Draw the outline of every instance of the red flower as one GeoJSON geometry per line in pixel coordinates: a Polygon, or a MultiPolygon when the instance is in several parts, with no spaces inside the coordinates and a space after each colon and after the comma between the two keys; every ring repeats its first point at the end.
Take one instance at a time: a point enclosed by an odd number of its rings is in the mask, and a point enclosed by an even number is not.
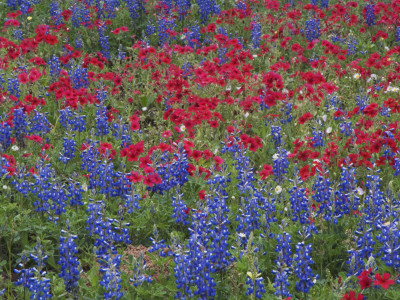
{"type": "Polygon", "coordinates": [[[299,118],[298,122],[299,124],[303,124],[308,120],[312,118],[314,116],[310,113],[308,112],[304,114],[299,118]]]}
{"type": "Polygon", "coordinates": [[[201,190],[198,194],[200,199],[203,200],[205,199],[205,190],[201,190]]]}
{"type": "Polygon", "coordinates": [[[300,174],[301,180],[304,181],[311,176],[310,173],[309,169],[309,165],[306,165],[302,167],[299,172],[300,174]]]}
{"type": "Polygon", "coordinates": [[[53,45],[57,43],[58,41],[56,36],[54,35],[45,35],[44,40],[47,44],[53,45]]]}
{"type": "Polygon", "coordinates": [[[346,292],[342,299],[340,300],[360,300],[364,299],[364,296],[362,294],[358,294],[357,297],[354,291],[351,291],[347,294],[346,292]]]}
{"type": "Polygon", "coordinates": [[[43,138],[39,137],[41,136],[34,135],[30,135],[32,136],[26,136],[24,137],[30,140],[34,141],[38,143],[42,143],[43,142],[43,138]]]}
{"type": "Polygon", "coordinates": [[[206,27],[207,32],[212,33],[210,32],[215,32],[216,26],[214,23],[210,23],[207,27],[207,29],[206,27]]]}
{"type": "Polygon", "coordinates": [[[127,176],[130,181],[130,182],[134,183],[136,182],[140,182],[142,180],[143,176],[136,172],[133,172],[133,170],[129,176],[127,176]]]}
{"type": "Polygon", "coordinates": [[[363,271],[360,276],[356,277],[359,279],[359,283],[361,288],[361,290],[371,287],[372,279],[368,277],[371,271],[371,267],[368,271],[366,270],[363,271]]]}
{"type": "Polygon", "coordinates": [[[376,103],[372,103],[368,105],[363,111],[363,113],[372,118],[373,118],[377,115],[378,111],[378,105],[376,103]]]}
{"type": "Polygon", "coordinates": [[[214,160],[217,165],[222,165],[223,163],[223,159],[218,156],[214,156],[214,160]]]}
{"type": "Polygon", "coordinates": [[[273,169],[271,165],[266,164],[266,165],[263,166],[263,170],[259,172],[259,174],[262,180],[266,179],[269,175],[273,174],[273,169]]]}
{"type": "Polygon", "coordinates": [[[375,274],[375,278],[374,285],[378,285],[382,287],[382,288],[386,290],[389,286],[394,284],[395,283],[394,280],[390,280],[390,274],[388,273],[384,273],[382,278],[381,274],[375,274]]]}

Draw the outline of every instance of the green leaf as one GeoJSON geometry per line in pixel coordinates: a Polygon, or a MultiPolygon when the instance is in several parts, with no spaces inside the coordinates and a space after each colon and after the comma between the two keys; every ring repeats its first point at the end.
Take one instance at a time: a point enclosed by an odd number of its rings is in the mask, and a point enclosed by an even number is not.
{"type": "Polygon", "coordinates": [[[156,99],[156,95],[154,94],[150,95],[145,95],[141,96],[141,101],[142,107],[149,107],[154,101],[156,99]]]}

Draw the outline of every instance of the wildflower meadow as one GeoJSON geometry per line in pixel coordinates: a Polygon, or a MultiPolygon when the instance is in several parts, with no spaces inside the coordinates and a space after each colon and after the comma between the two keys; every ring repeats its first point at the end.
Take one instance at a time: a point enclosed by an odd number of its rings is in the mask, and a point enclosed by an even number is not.
{"type": "Polygon", "coordinates": [[[400,300],[400,0],[303,0],[48,0],[0,0],[0,299],[157,299],[400,300]]]}

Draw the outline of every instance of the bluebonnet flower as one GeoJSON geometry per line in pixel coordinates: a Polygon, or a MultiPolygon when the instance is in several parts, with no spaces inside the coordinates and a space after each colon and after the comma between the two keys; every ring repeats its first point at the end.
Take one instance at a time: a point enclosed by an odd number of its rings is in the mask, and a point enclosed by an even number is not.
{"type": "Polygon", "coordinates": [[[258,19],[258,17],[251,23],[252,27],[251,31],[252,35],[251,34],[252,45],[253,49],[256,49],[260,47],[259,42],[260,44],[261,36],[261,24],[258,19]]]}
{"type": "Polygon", "coordinates": [[[375,25],[375,5],[372,0],[371,2],[366,4],[365,11],[365,20],[368,27],[375,25]]]}
{"type": "Polygon", "coordinates": [[[384,199],[384,195],[380,188],[380,184],[381,178],[377,175],[367,175],[367,178],[365,186],[367,188],[368,192],[364,200],[365,210],[364,209],[366,223],[371,224],[371,226],[375,226],[378,224],[382,223],[384,216],[385,212],[383,210],[384,199]]]}
{"type": "Polygon", "coordinates": [[[82,20],[82,13],[81,15],[82,6],[78,3],[80,2],[76,2],[73,6],[71,10],[72,14],[71,13],[71,18],[72,26],[78,28],[76,27],[80,27],[82,20]]]}
{"type": "Polygon", "coordinates": [[[195,297],[204,298],[210,298],[215,296],[215,286],[216,284],[214,280],[211,276],[211,265],[210,256],[207,245],[209,240],[207,232],[207,217],[206,213],[196,212],[193,215],[192,225],[189,229],[190,233],[190,237],[188,243],[189,256],[188,257],[192,265],[191,270],[192,281],[197,288],[194,292],[195,297]]]}
{"type": "Polygon", "coordinates": [[[331,110],[335,111],[339,109],[340,109],[340,105],[341,103],[339,97],[336,95],[329,96],[327,96],[328,98],[325,105],[327,113],[328,112],[331,110]]]}
{"type": "Polygon", "coordinates": [[[157,21],[157,32],[159,40],[159,45],[162,46],[166,43],[168,44],[169,40],[173,38],[171,37],[170,36],[169,31],[174,29],[176,27],[175,20],[171,18],[163,17],[159,17],[157,21]]]}
{"type": "Polygon", "coordinates": [[[100,272],[104,274],[99,284],[104,287],[106,291],[104,294],[104,299],[114,299],[119,300],[124,294],[120,291],[121,287],[120,282],[121,284],[120,271],[121,255],[116,255],[113,257],[110,255],[105,255],[102,259],[106,262],[100,266],[100,272]]]}
{"type": "Polygon", "coordinates": [[[156,172],[162,180],[162,182],[153,186],[151,190],[158,192],[162,194],[167,191],[177,186],[183,186],[188,180],[189,174],[187,170],[189,166],[187,158],[187,154],[182,145],[178,145],[178,152],[173,154],[168,151],[163,151],[161,155],[157,158],[154,153],[152,157],[153,163],[156,167],[156,172]]]}
{"type": "Polygon", "coordinates": [[[275,179],[278,183],[282,183],[286,180],[285,179],[284,175],[288,172],[289,163],[288,158],[288,152],[284,148],[280,147],[277,148],[277,154],[276,152],[273,156],[273,170],[275,178],[275,179]]]}
{"type": "Polygon", "coordinates": [[[190,210],[182,200],[182,198],[184,194],[179,192],[181,191],[180,190],[179,185],[176,189],[176,196],[172,196],[172,204],[170,204],[174,207],[173,211],[172,218],[176,220],[174,221],[183,225],[188,225],[190,224],[188,220],[188,210],[190,210]]]}
{"type": "Polygon", "coordinates": [[[380,109],[380,114],[381,116],[385,116],[389,118],[391,117],[391,115],[389,107],[385,107],[383,104],[382,107],[380,109]]]}
{"type": "Polygon", "coordinates": [[[37,174],[31,174],[35,181],[31,186],[31,193],[39,198],[33,203],[36,212],[40,212],[45,213],[49,212],[50,206],[49,200],[51,200],[49,195],[52,184],[51,183],[55,175],[54,169],[51,169],[50,164],[46,165],[42,164],[39,164],[37,174]]]}
{"type": "Polygon", "coordinates": [[[75,89],[86,88],[89,86],[87,68],[83,68],[82,66],[78,65],[74,65],[69,71],[69,76],[71,80],[72,86],[75,89]]]}
{"type": "Polygon", "coordinates": [[[356,249],[352,249],[348,251],[349,255],[350,255],[347,263],[349,266],[349,271],[348,275],[350,276],[355,275],[359,275],[365,268],[364,259],[368,259],[372,254],[374,250],[375,241],[374,240],[372,234],[373,229],[371,227],[367,228],[364,220],[360,220],[359,226],[355,232],[354,240],[356,241],[356,249]]]}
{"type": "Polygon", "coordinates": [[[4,73],[0,73],[0,90],[3,89],[5,89],[3,85],[5,83],[5,79],[4,81],[3,77],[5,74],[4,73]]]}
{"type": "Polygon", "coordinates": [[[107,253],[117,254],[116,249],[114,243],[114,234],[112,228],[112,219],[105,219],[103,215],[104,213],[105,205],[102,200],[95,203],[90,199],[89,200],[90,202],[87,210],[90,214],[86,222],[88,226],[86,227],[89,231],[89,236],[97,235],[94,245],[95,247],[94,251],[98,258],[98,262],[101,264],[105,264],[107,261],[103,258],[109,254],[107,253]]]}
{"type": "Polygon", "coordinates": [[[238,174],[237,179],[240,180],[238,184],[237,183],[237,187],[240,193],[243,194],[250,190],[254,187],[253,183],[255,180],[253,173],[253,168],[251,168],[250,163],[250,158],[247,154],[247,150],[245,147],[241,147],[240,150],[235,153],[234,159],[236,163],[235,164],[235,168],[238,172],[238,174]]]}
{"type": "Polygon", "coordinates": [[[351,37],[346,40],[347,46],[347,55],[354,55],[356,53],[357,49],[356,45],[359,43],[359,42],[351,36],[351,37]]]}
{"type": "Polygon", "coordinates": [[[271,131],[272,141],[274,142],[275,148],[279,148],[277,147],[281,146],[282,142],[281,127],[279,126],[275,126],[271,125],[271,131]]]}
{"type": "Polygon", "coordinates": [[[293,107],[293,103],[289,102],[286,102],[280,110],[280,111],[284,113],[285,114],[281,116],[280,121],[283,125],[291,122],[293,118],[292,113],[293,107]]]}
{"type": "Polygon", "coordinates": [[[43,262],[48,259],[48,256],[43,253],[43,247],[39,241],[34,248],[34,253],[31,253],[30,257],[35,261],[36,265],[33,269],[34,273],[34,276],[30,277],[28,283],[28,288],[31,293],[30,299],[35,299],[39,300],[50,299],[52,296],[50,292],[50,279],[45,277],[46,273],[44,270],[45,263],[43,262]]]}
{"type": "Polygon", "coordinates": [[[259,206],[264,214],[261,219],[261,223],[264,228],[264,233],[268,234],[269,238],[273,238],[274,236],[270,229],[270,224],[275,222],[277,221],[276,214],[276,204],[275,204],[277,200],[275,196],[274,196],[272,192],[273,190],[272,185],[269,185],[262,187],[261,192],[262,192],[267,195],[265,196],[262,205],[259,206]]]}
{"type": "Polygon", "coordinates": [[[229,61],[229,60],[230,59],[226,58],[227,48],[221,47],[219,47],[218,50],[218,57],[220,61],[219,64],[223,64],[229,61]]]}
{"type": "Polygon", "coordinates": [[[314,128],[313,133],[313,137],[312,139],[313,147],[323,147],[324,145],[325,133],[321,130],[315,130],[314,128]]]}
{"type": "Polygon", "coordinates": [[[196,0],[196,2],[199,8],[199,12],[201,21],[203,24],[207,22],[210,16],[215,14],[219,14],[220,10],[219,6],[218,6],[214,0],[196,0]]]}
{"type": "Polygon", "coordinates": [[[369,99],[369,95],[367,94],[362,94],[362,91],[360,91],[360,94],[356,96],[356,102],[361,111],[362,111],[367,107],[369,99]]]}
{"type": "Polygon", "coordinates": [[[277,268],[271,272],[275,275],[275,280],[273,286],[275,289],[274,295],[282,297],[290,297],[291,295],[287,287],[290,285],[288,278],[290,274],[290,270],[292,263],[292,257],[291,244],[291,237],[288,233],[284,231],[284,227],[280,227],[283,229],[283,234],[276,234],[277,244],[275,251],[278,255],[275,261],[277,268]]]}
{"type": "Polygon", "coordinates": [[[82,25],[86,27],[90,26],[91,25],[90,18],[90,13],[88,8],[83,4],[79,1],[75,2],[71,10],[72,14],[71,18],[72,26],[76,27],[80,27],[82,25]]]}
{"type": "Polygon", "coordinates": [[[392,175],[396,176],[400,176],[400,160],[399,158],[395,158],[394,160],[394,164],[393,166],[395,170],[394,174],[392,175]]]}
{"type": "Polygon", "coordinates": [[[261,226],[261,209],[264,202],[264,198],[259,190],[255,189],[242,199],[241,208],[239,209],[239,213],[236,218],[236,221],[239,221],[239,224],[236,230],[241,238],[241,246],[247,245],[249,237],[252,231],[259,229],[261,226]]]}
{"type": "Polygon", "coordinates": [[[120,60],[121,60],[125,59],[126,55],[126,53],[127,52],[123,51],[123,48],[121,44],[118,49],[118,54],[117,58],[120,60]]]}
{"type": "Polygon", "coordinates": [[[8,149],[11,144],[11,128],[9,124],[5,122],[0,122],[0,150],[4,151],[8,149]]]}
{"type": "Polygon", "coordinates": [[[398,42],[400,41],[400,26],[396,26],[395,41],[398,42]]]}
{"type": "Polygon", "coordinates": [[[200,47],[201,43],[201,37],[200,30],[200,26],[196,25],[195,26],[191,26],[191,30],[186,33],[186,40],[189,46],[193,48],[194,49],[200,47]]]}
{"type": "Polygon", "coordinates": [[[121,204],[119,208],[118,215],[119,219],[114,219],[108,218],[108,221],[112,224],[111,226],[113,233],[112,232],[113,237],[113,241],[121,243],[130,244],[131,242],[130,238],[129,229],[130,223],[126,222],[124,222],[124,208],[121,204]]]}
{"type": "MultiPolygon", "coordinates": [[[[5,157],[0,157],[0,176],[3,177],[8,178],[12,177],[10,176],[8,171],[7,168],[11,166],[10,165],[8,161],[5,157]]],[[[27,193],[29,191],[26,191],[26,195],[27,193]]],[[[17,180],[16,183],[18,184],[17,180]]]]}
{"type": "MultiPolygon", "coordinates": [[[[159,250],[164,250],[162,249],[167,248],[167,245],[165,243],[164,239],[159,240],[159,236],[157,227],[154,223],[153,230],[153,237],[150,237],[150,239],[152,243],[152,245],[148,251],[148,252],[152,253],[153,252],[158,251],[158,252],[160,256],[164,256],[165,254],[165,252],[159,250]]],[[[170,251],[168,252],[172,255],[173,254],[172,251],[170,251]]]]}
{"type": "Polygon", "coordinates": [[[175,271],[176,282],[178,291],[175,296],[177,298],[194,297],[203,299],[204,298],[211,298],[215,296],[215,290],[214,288],[216,284],[214,280],[211,276],[211,267],[210,254],[207,247],[209,240],[208,235],[207,214],[203,212],[197,211],[193,213],[192,223],[189,229],[190,233],[190,236],[187,247],[187,251],[185,251],[180,247],[174,251],[175,271]],[[195,290],[191,290],[191,286],[196,286],[195,290]]]}
{"type": "Polygon", "coordinates": [[[346,39],[345,38],[341,38],[338,34],[333,34],[331,38],[332,42],[338,42],[342,44],[343,46],[346,42],[346,39]]]}
{"type": "Polygon", "coordinates": [[[312,249],[312,245],[310,244],[305,245],[304,241],[297,243],[295,253],[293,260],[294,263],[293,272],[299,280],[295,283],[297,291],[305,293],[309,293],[310,289],[314,284],[318,276],[314,276],[310,265],[314,264],[311,255],[312,249]]]}
{"type": "Polygon", "coordinates": [[[140,17],[143,13],[147,13],[146,12],[144,5],[144,1],[142,0],[122,0],[125,1],[127,4],[130,15],[131,18],[135,20],[136,19],[140,17]]]}
{"type": "Polygon", "coordinates": [[[223,176],[217,175],[206,183],[211,187],[211,195],[206,195],[206,205],[208,206],[209,220],[209,235],[211,239],[210,250],[210,259],[213,264],[212,269],[213,272],[218,272],[225,269],[230,265],[230,261],[227,259],[232,256],[228,250],[229,245],[227,241],[230,234],[228,227],[229,223],[228,216],[229,210],[226,204],[226,200],[228,199],[228,195],[225,189],[226,185],[226,178],[223,176]]]}
{"type": "MultiPolygon", "coordinates": [[[[248,288],[245,294],[247,296],[254,295],[256,299],[261,299],[263,294],[266,292],[263,281],[265,281],[261,275],[261,271],[259,268],[259,254],[262,248],[261,238],[260,236],[259,242],[254,246],[249,246],[251,253],[249,256],[250,260],[250,270],[247,274],[246,284],[248,288]]],[[[253,245],[253,233],[249,240],[249,244],[253,245]]]]}
{"type": "Polygon", "coordinates": [[[175,4],[178,9],[178,20],[181,21],[187,16],[190,10],[191,6],[191,0],[175,0],[175,4]]]}
{"type": "Polygon", "coordinates": [[[95,117],[96,123],[96,130],[95,135],[97,136],[101,136],[106,135],[109,133],[109,129],[107,113],[107,109],[106,107],[102,105],[97,105],[98,108],[96,112],[96,119],[95,117]]]}
{"type": "Polygon", "coordinates": [[[51,126],[51,125],[47,118],[48,112],[44,113],[42,113],[36,110],[34,110],[30,120],[29,119],[29,124],[30,130],[29,128],[29,133],[33,134],[44,135],[50,132],[51,126]]]}
{"type": "Polygon", "coordinates": [[[322,9],[324,8],[328,8],[329,6],[329,0],[321,0],[320,4],[320,8],[322,9]]]}
{"type": "Polygon", "coordinates": [[[157,28],[156,27],[153,22],[153,20],[149,19],[148,18],[148,23],[146,27],[146,31],[145,31],[147,36],[149,36],[155,33],[156,33],[157,28]]]}
{"type": "Polygon", "coordinates": [[[86,171],[91,173],[95,171],[97,167],[99,151],[98,152],[97,143],[99,142],[94,142],[90,140],[85,144],[87,145],[86,149],[83,150],[81,156],[80,155],[82,161],[81,166],[81,170],[86,170],[86,171]]]}
{"type": "Polygon", "coordinates": [[[191,280],[192,282],[191,274],[192,270],[191,261],[189,260],[189,256],[186,251],[181,250],[181,251],[174,253],[174,263],[175,261],[174,273],[177,291],[174,298],[184,299],[193,297],[193,292],[191,289],[191,280]]]}
{"type": "Polygon", "coordinates": [[[60,152],[59,155],[59,160],[63,162],[64,163],[66,163],[74,157],[75,157],[76,143],[74,139],[72,138],[76,135],[73,134],[69,137],[64,137],[63,140],[63,152],[60,152]]]}
{"type": "Polygon", "coordinates": [[[298,177],[297,171],[294,175],[294,180],[289,180],[294,183],[293,187],[289,191],[290,196],[289,200],[291,204],[291,209],[290,209],[292,217],[292,221],[297,222],[298,220],[300,224],[310,224],[310,205],[309,200],[305,194],[305,188],[301,188],[300,186],[302,182],[298,177]]]}
{"type": "Polygon", "coordinates": [[[112,197],[123,197],[127,193],[129,193],[129,185],[128,178],[123,173],[114,171],[113,163],[106,162],[102,164],[98,164],[89,177],[89,186],[88,188],[93,190],[97,189],[95,193],[104,194],[107,198],[112,197]]]}
{"type": "Polygon", "coordinates": [[[381,260],[385,263],[385,265],[389,267],[393,267],[397,269],[400,267],[400,231],[395,224],[397,224],[392,222],[387,225],[378,225],[381,231],[376,238],[382,245],[380,249],[380,253],[382,254],[381,260]]]}
{"type": "Polygon", "coordinates": [[[135,210],[139,210],[140,208],[139,202],[141,199],[141,198],[140,194],[136,194],[135,191],[134,185],[132,184],[129,192],[127,190],[123,197],[125,200],[124,206],[129,214],[133,213],[135,210]]]}
{"type": "Polygon", "coordinates": [[[82,194],[84,191],[84,190],[80,182],[72,183],[71,181],[68,186],[68,192],[67,196],[69,199],[69,205],[72,206],[79,206],[83,205],[82,198],[82,194]]]}
{"type": "Polygon", "coordinates": [[[20,87],[20,85],[19,80],[17,76],[15,76],[11,78],[8,78],[8,91],[9,93],[17,98],[19,98],[21,94],[20,87]]]}
{"type": "Polygon", "coordinates": [[[7,0],[6,3],[6,5],[12,9],[12,10],[16,10],[17,8],[18,3],[17,0],[7,0]]]}
{"type": "Polygon", "coordinates": [[[54,54],[50,61],[48,63],[50,70],[50,74],[51,80],[52,82],[57,81],[61,71],[61,64],[59,58],[55,55],[54,54]]]}
{"type": "Polygon", "coordinates": [[[182,76],[187,77],[191,76],[193,71],[193,68],[191,64],[189,63],[191,62],[186,62],[188,63],[184,63],[181,68],[183,71],[182,76]]]}
{"type": "Polygon", "coordinates": [[[140,252],[138,259],[134,259],[133,274],[133,278],[128,279],[133,283],[133,285],[136,287],[141,285],[145,282],[150,283],[152,282],[152,277],[145,274],[146,268],[146,262],[144,258],[143,252],[140,252]]]}
{"type": "Polygon", "coordinates": [[[31,278],[35,275],[35,271],[37,271],[33,268],[26,268],[26,266],[28,262],[28,258],[25,253],[21,256],[21,261],[18,265],[19,269],[14,269],[14,272],[19,275],[19,278],[14,283],[16,286],[23,285],[24,289],[29,287],[29,283],[31,278]]]}
{"type": "MultiPolygon", "coordinates": [[[[247,278],[246,283],[249,287],[246,293],[245,292],[246,296],[249,296],[253,294],[254,293],[256,298],[261,299],[263,294],[266,292],[264,286],[262,277],[255,278],[254,281],[248,275],[247,278]]],[[[259,274],[254,274],[254,276],[257,275],[259,274]]]]}
{"type": "Polygon", "coordinates": [[[57,25],[63,24],[63,19],[61,14],[61,10],[60,10],[57,2],[55,1],[50,3],[50,15],[53,21],[54,21],[54,25],[59,26],[57,25]]]}
{"type": "Polygon", "coordinates": [[[63,127],[68,129],[69,128],[72,130],[82,132],[87,129],[86,128],[86,115],[81,115],[77,113],[72,111],[70,107],[66,107],[68,108],[62,109],[60,111],[60,120],[59,118],[60,123],[63,127]]]}
{"type": "Polygon", "coordinates": [[[126,124],[123,124],[113,123],[111,127],[112,133],[112,137],[113,135],[116,139],[121,141],[121,144],[120,144],[122,148],[129,147],[127,146],[131,145],[132,141],[130,133],[130,126],[126,124]]]}
{"type": "Polygon", "coordinates": [[[51,201],[50,209],[54,212],[54,216],[50,215],[50,211],[49,214],[49,220],[54,221],[52,222],[57,222],[59,218],[59,216],[66,212],[66,207],[68,199],[67,195],[64,189],[64,185],[58,182],[56,183],[51,185],[50,189],[48,191],[48,196],[51,201]]]}
{"type": "Polygon", "coordinates": [[[104,205],[105,204],[101,201],[97,201],[95,202],[91,199],[89,199],[89,203],[86,211],[90,214],[89,215],[86,221],[87,226],[86,228],[89,232],[89,236],[91,236],[97,233],[99,231],[96,227],[99,222],[101,222],[104,205]]]}
{"type": "Polygon", "coordinates": [[[78,33],[75,39],[75,47],[78,49],[80,49],[84,47],[84,43],[82,37],[83,36],[79,33],[78,33]]]}
{"type": "Polygon", "coordinates": [[[14,136],[19,145],[23,145],[24,143],[23,139],[27,132],[28,132],[28,127],[27,129],[28,124],[26,115],[22,107],[17,109],[14,109],[13,128],[14,136]]]}
{"type": "Polygon", "coordinates": [[[346,122],[344,122],[339,124],[339,128],[341,133],[346,134],[344,135],[348,136],[352,135],[353,130],[352,127],[352,122],[350,121],[346,122]]]}
{"type": "Polygon", "coordinates": [[[78,282],[80,278],[79,261],[77,257],[78,250],[76,245],[74,241],[77,237],[76,235],[73,235],[66,231],[62,230],[60,237],[60,245],[59,249],[60,253],[60,258],[58,263],[61,267],[61,272],[59,275],[60,278],[63,278],[66,291],[72,294],[73,298],[77,297],[78,288],[78,282]]]}
{"type": "Polygon", "coordinates": [[[106,26],[103,24],[98,27],[99,38],[99,42],[102,50],[101,51],[105,58],[110,59],[111,57],[109,50],[110,50],[110,45],[108,40],[108,36],[105,35],[106,26]]]}
{"type": "MultiPolygon", "coordinates": [[[[15,175],[12,180],[11,183],[17,191],[26,197],[29,191],[31,191],[29,182],[24,178],[30,177],[30,173],[28,172],[24,166],[18,166],[15,171],[15,175]]],[[[5,164],[8,165],[10,164],[5,164]]]]}
{"type": "Polygon", "coordinates": [[[23,15],[27,15],[30,8],[36,4],[39,3],[39,0],[20,0],[18,1],[20,5],[20,9],[23,15]]]}
{"type": "Polygon", "coordinates": [[[316,39],[321,35],[320,30],[320,19],[314,19],[316,18],[312,19],[311,19],[305,22],[305,28],[303,32],[305,33],[306,37],[307,40],[311,42],[312,41],[316,39]]]}
{"type": "Polygon", "coordinates": [[[17,29],[15,30],[14,31],[14,38],[22,41],[23,39],[23,34],[22,30],[17,29]]]}
{"type": "Polygon", "coordinates": [[[174,5],[173,6],[172,0],[160,0],[160,5],[162,8],[163,14],[166,15],[170,15],[171,11],[171,9],[172,9],[174,5]]]}
{"type": "Polygon", "coordinates": [[[338,193],[336,193],[336,197],[337,201],[336,205],[338,210],[342,211],[342,213],[337,213],[341,216],[344,214],[351,214],[358,209],[358,205],[360,204],[360,197],[358,196],[357,187],[356,170],[352,166],[348,168],[343,168],[341,173],[339,189],[338,193]]]}
{"type": "Polygon", "coordinates": [[[105,3],[105,5],[101,8],[104,13],[104,17],[107,19],[112,19],[116,17],[116,15],[115,13],[120,6],[120,2],[116,0],[106,0],[105,3]]]}
{"type": "Polygon", "coordinates": [[[235,6],[236,6],[235,8],[241,11],[245,14],[246,10],[247,10],[247,6],[245,1],[239,0],[240,1],[236,1],[235,6]]]}

